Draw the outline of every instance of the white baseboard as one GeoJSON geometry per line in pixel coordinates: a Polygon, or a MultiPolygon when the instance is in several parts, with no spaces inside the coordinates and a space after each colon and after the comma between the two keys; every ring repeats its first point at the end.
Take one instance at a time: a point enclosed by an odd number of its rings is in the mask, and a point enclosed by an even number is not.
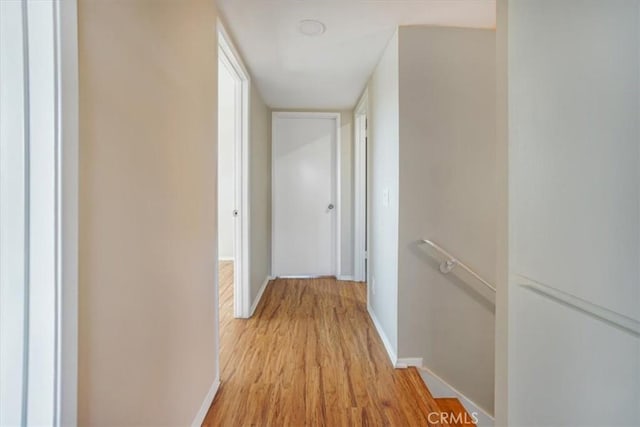
{"type": "Polygon", "coordinates": [[[338,281],[354,281],[354,276],[352,275],[340,275],[336,277],[338,281]]]}
{"type": "Polygon", "coordinates": [[[485,410],[476,404],[456,389],[423,365],[419,370],[423,380],[434,398],[449,397],[457,397],[470,415],[476,414],[477,422],[477,427],[493,427],[495,422],[494,418],[485,410]]]}
{"type": "Polygon", "coordinates": [[[229,257],[219,256],[218,259],[220,261],[235,261],[235,258],[233,257],[229,257]]]}
{"type": "Polygon", "coordinates": [[[273,280],[275,279],[269,275],[264,281],[260,288],[256,297],[251,306],[250,310],[249,317],[253,316],[254,313],[261,299],[266,288],[272,279],[273,280]]]}
{"type": "Polygon", "coordinates": [[[390,359],[392,366],[396,367],[398,359],[396,353],[393,348],[389,340],[383,330],[381,326],[370,305],[367,303],[367,309],[370,317],[382,341],[390,359]]]}
{"type": "Polygon", "coordinates": [[[421,358],[398,358],[395,367],[398,368],[416,367],[421,368],[423,364],[423,359],[421,358]]]}
{"type": "Polygon", "coordinates": [[[217,392],[219,388],[220,384],[219,378],[216,378],[213,383],[208,392],[201,406],[192,423],[192,427],[201,427],[209,410],[217,392]]]}

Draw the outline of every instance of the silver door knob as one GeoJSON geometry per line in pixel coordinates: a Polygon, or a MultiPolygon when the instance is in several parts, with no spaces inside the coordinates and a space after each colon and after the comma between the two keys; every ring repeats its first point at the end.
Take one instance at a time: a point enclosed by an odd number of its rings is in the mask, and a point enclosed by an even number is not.
{"type": "Polygon", "coordinates": [[[333,204],[329,204],[328,207],[329,211],[330,210],[334,209],[335,206],[333,204]]]}

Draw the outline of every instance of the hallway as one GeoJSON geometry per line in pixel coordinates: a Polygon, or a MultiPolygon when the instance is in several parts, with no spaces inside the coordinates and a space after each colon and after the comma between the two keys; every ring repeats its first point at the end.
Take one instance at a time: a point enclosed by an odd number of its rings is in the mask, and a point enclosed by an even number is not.
{"type": "Polygon", "coordinates": [[[353,282],[338,282],[333,278],[313,279],[276,279],[269,284],[253,318],[245,320],[232,318],[232,263],[220,263],[221,323],[221,386],[205,420],[205,425],[394,425],[402,426],[429,425],[425,415],[431,411],[440,412],[425,399],[426,390],[415,370],[394,370],[370,319],[366,307],[366,285],[353,282]],[[416,387],[421,387],[423,391],[417,394],[416,387]]]}

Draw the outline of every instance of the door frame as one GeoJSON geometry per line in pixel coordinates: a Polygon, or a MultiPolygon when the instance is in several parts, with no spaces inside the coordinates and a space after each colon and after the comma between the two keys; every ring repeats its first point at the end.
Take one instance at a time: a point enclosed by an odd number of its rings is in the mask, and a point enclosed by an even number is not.
{"type": "MultiPolygon", "coordinates": [[[[250,76],[242,60],[222,22],[218,20],[217,24],[218,46],[218,59],[230,72],[236,81],[235,98],[235,117],[240,119],[235,121],[235,139],[234,143],[235,159],[235,198],[238,215],[235,222],[234,235],[234,318],[250,318],[249,261],[249,214],[250,210],[249,193],[249,160],[248,156],[250,112],[250,76]]],[[[218,267],[216,262],[216,289],[219,290],[218,275],[218,267]]]]}
{"type": "MultiPolygon", "coordinates": [[[[341,274],[342,269],[341,262],[341,174],[341,137],[340,133],[341,127],[341,116],[339,112],[310,112],[288,111],[273,111],[272,116],[272,148],[275,143],[276,120],[283,118],[299,118],[332,119],[335,123],[335,155],[333,169],[335,175],[334,202],[335,207],[334,238],[334,246],[332,256],[332,266],[333,274],[338,278],[341,274]]],[[[274,192],[271,190],[271,252],[275,255],[275,249],[276,235],[275,230],[276,208],[274,200],[274,192]]],[[[274,184],[275,158],[275,150],[272,149],[271,158],[271,181],[272,189],[274,184]]],[[[271,272],[275,274],[274,262],[275,258],[272,254],[271,260],[271,272]]],[[[310,278],[314,276],[294,276],[298,278],[310,278]]]]}
{"type": "MultiPolygon", "coordinates": [[[[78,245],[79,126],[77,0],[69,0],[38,5],[46,9],[37,11],[36,19],[28,26],[30,1],[12,6],[20,9],[22,54],[24,54],[21,71],[24,87],[19,88],[23,100],[21,120],[6,123],[22,128],[26,148],[23,152],[25,186],[23,194],[25,201],[20,208],[25,226],[21,233],[24,240],[22,269],[46,269],[48,279],[49,269],[54,270],[50,281],[43,281],[39,286],[26,275],[22,313],[24,327],[21,360],[22,369],[20,399],[21,422],[26,423],[31,414],[28,400],[38,401],[53,410],[48,424],[59,426],[77,424],[78,370],[78,245]],[[46,204],[53,205],[53,210],[45,213],[47,218],[43,221],[39,213],[36,220],[48,236],[52,236],[52,244],[40,249],[39,257],[30,260],[30,247],[32,212],[42,203],[41,199],[47,199],[46,204]],[[30,72],[28,47],[31,31],[40,32],[34,39],[37,49],[30,52],[39,58],[46,57],[46,64],[39,70],[46,74],[41,82],[47,89],[30,91],[30,72]],[[38,351],[33,358],[33,348],[29,346],[30,332],[40,326],[29,318],[29,312],[46,312],[51,327],[40,332],[37,338],[38,342],[46,342],[47,351],[38,351]],[[31,111],[43,111],[45,106],[49,133],[39,137],[29,134],[31,111]],[[47,158],[34,163],[31,170],[30,148],[37,137],[52,144],[52,151],[40,154],[47,158]],[[30,182],[37,181],[45,163],[54,180],[45,191],[38,194],[30,193],[30,182]],[[36,363],[40,369],[40,374],[52,378],[52,387],[28,387],[28,372],[36,363]],[[32,198],[37,201],[37,205],[27,200],[32,198]],[[42,40],[50,40],[43,45],[42,40]]],[[[15,8],[8,17],[14,19],[15,8]]],[[[16,242],[9,240],[10,245],[16,242]]]]}
{"type": "Polygon", "coordinates": [[[367,280],[366,274],[367,270],[366,264],[367,256],[367,238],[368,234],[367,225],[368,200],[367,193],[367,183],[368,165],[367,161],[368,129],[368,91],[366,88],[354,110],[354,227],[354,280],[362,282],[367,280]]]}

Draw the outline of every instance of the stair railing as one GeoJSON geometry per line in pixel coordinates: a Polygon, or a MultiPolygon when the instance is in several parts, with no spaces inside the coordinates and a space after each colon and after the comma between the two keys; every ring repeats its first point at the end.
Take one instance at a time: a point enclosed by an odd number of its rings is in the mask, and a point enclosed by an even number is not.
{"type": "MultiPolygon", "coordinates": [[[[451,254],[439,245],[428,239],[423,239],[419,242],[426,245],[431,249],[431,254],[436,260],[440,261],[439,271],[443,274],[449,274],[457,268],[465,272],[471,280],[481,285],[482,289],[490,291],[488,296],[486,292],[480,292],[493,302],[495,302],[495,295],[496,289],[492,284],[483,278],[469,267],[451,254]]],[[[466,277],[459,277],[466,283],[473,286],[466,277]]]]}

